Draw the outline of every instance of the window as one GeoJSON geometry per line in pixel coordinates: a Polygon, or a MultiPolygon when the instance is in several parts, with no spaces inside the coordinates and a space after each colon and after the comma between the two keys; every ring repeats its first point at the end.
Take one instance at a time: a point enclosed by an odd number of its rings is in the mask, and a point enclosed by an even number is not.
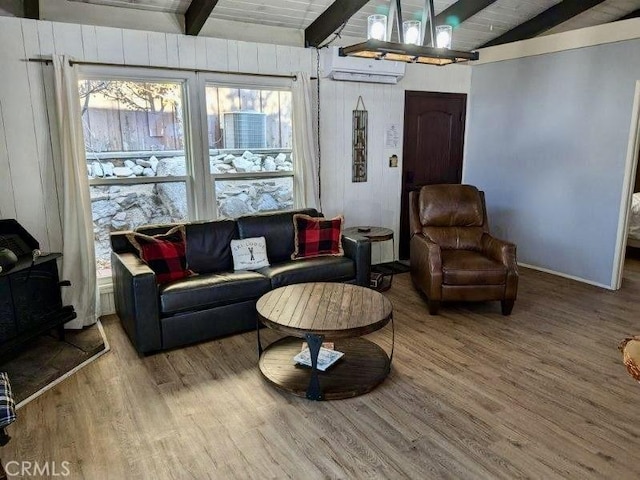
{"type": "Polygon", "coordinates": [[[141,225],[155,223],[170,223],[184,221],[189,217],[187,197],[187,159],[185,149],[183,87],[182,83],[108,79],[84,79],[79,82],[79,90],[91,197],[98,276],[110,276],[110,231],[129,230],[141,225]]]}
{"type": "Polygon", "coordinates": [[[214,187],[217,216],[233,218],[247,214],[264,211],[287,210],[293,208],[293,181],[291,91],[219,86],[207,84],[206,89],[208,140],[210,152],[210,169],[214,187]]]}
{"type": "Polygon", "coordinates": [[[187,73],[182,76],[147,70],[127,70],[133,76],[123,76],[121,69],[87,68],[78,82],[91,197],[98,277],[110,276],[110,232],[133,229],[144,224],[184,222],[190,219],[231,218],[255,212],[293,209],[292,96],[287,82],[274,81],[267,86],[234,85],[225,81],[230,79],[187,73]]]}

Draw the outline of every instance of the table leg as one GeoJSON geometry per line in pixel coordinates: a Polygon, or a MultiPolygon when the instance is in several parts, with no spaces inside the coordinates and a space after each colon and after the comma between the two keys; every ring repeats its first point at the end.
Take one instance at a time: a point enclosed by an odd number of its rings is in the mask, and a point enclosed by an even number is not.
{"type": "Polygon", "coordinates": [[[258,353],[258,357],[260,357],[263,351],[263,348],[261,344],[260,333],[260,323],[261,323],[259,319],[256,319],[256,323],[257,341],[258,353]]]}
{"type": "Polygon", "coordinates": [[[305,334],[305,339],[309,347],[312,365],[311,370],[311,376],[306,395],[307,399],[316,400],[323,400],[323,395],[320,386],[318,374],[317,364],[319,352],[324,338],[322,335],[309,334],[305,334]]]}
{"type": "Polygon", "coordinates": [[[64,325],[60,325],[57,327],[58,337],[59,341],[64,341],[65,339],[65,330],[64,325]]]}
{"type": "MultiPolygon", "coordinates": [[[[393,237],[391,238],[392,244],[392,261],[395,262],[395,237],[393,237]]],[[[391,288],[393,280],[394,273],[392,271],[389,282],[389,288],[391,288]]]]}
{"type": "Polygon", "coordinates": [[[391,313],[390,322],[391,322],[392,334],[392,345],[389,360],[389,373],[391,370],[391,366],[393,358],[394,353],[395,341],[395,327],[394,322],[393,313],[391,313]]]}

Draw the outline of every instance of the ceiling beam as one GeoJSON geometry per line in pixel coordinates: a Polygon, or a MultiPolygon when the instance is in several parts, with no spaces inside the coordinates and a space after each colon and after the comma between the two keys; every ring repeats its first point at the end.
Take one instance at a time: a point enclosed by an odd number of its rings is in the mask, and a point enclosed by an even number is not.
{"type": "Polygon", "coordinates": [[[532,38],[558,25],[583,12],[603,2],[605,0],[564,0],[543,12],[537,16],[519,25],[500,36],[486,43],[479,48],[488,47],[532,38]]]}
{"type": "Polygon", "coordinates": [[[447,24],[455,27],[495,2],[497,0],[460,0],[447,8],[436,16],[436,25],[442,25],[447,24]]]}
{"type": "Polygon", "coordinates": [[[625,20],[629,19],[636,18],[640,17],[640,9],[638,9],[634,11],[621,17],[615,21],[625,20]]]}
{"type": "Polygon", "coordinates": [[[23,14],[24,18],[39,20],[40,18],[39,0],[24,0],[23,5],[23,14]]]}
{"type": "Polygon", "coordinates": [[[305,47],[317,47],[343,24],[345,23],[369,1],[367,0],[335,0],[314,22],[305,29],[305,47]]]}
{"type": "Polygon", "coordinates": [[[219,0],[192,0],[185,14],[185,34],[190,35],[197,36],[200,32],[206,21],[215,7],[219,0]]]}

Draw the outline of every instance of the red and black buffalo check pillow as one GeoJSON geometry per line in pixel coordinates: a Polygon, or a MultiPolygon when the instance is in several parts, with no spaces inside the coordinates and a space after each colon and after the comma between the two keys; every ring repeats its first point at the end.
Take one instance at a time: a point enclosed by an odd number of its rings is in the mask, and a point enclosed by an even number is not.
{"type": "Polygon", "coordinates": [[[302,214],[294,214],[293,219],[295,234],[295,250],[290,258],[295,259],[323,256],[343,256],[344,252],[342,248],[341,241],[343,220],[343,216],[338,216],[332,219],[326,219],[321,217],[317,218],[302,214]]]}
{"type": "Polygon", "coordinates": [[[186,253],[185,230],[183,224],[170,229],[166,234],[151,236],[135,232],[127,235],[127,237],[133,246],[138,250],[140,258],[155,272],[158,284],[163,284],[172,281],[181,279],[191,275],[191,271],[186,268],[186,253]]]}

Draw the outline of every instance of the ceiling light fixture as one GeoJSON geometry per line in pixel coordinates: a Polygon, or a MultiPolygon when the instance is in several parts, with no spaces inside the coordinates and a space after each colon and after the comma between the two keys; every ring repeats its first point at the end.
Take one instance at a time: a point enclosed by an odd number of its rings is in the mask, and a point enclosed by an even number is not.
{"type": "Polygon", "coordinates": [[[479,59],[478,52],[451,50],[452,38],[452,26],[448,25],[434,26],[435,18],[433,0],[426,0],[422,17],[422,21],[415,20],[402,21],[401,0],[390,0],[389,15],[369,15],[367,25],[367,41],[349,46],[340,48],[340,55],[392,60],[413,63],[430,64],[439,66],[479,59]],[[391,42],[391,34],[395,23],[397,31],[398,42],[391,42]],[[429,32],[429,46],[425,45],[425,38],[429,32]]]}

